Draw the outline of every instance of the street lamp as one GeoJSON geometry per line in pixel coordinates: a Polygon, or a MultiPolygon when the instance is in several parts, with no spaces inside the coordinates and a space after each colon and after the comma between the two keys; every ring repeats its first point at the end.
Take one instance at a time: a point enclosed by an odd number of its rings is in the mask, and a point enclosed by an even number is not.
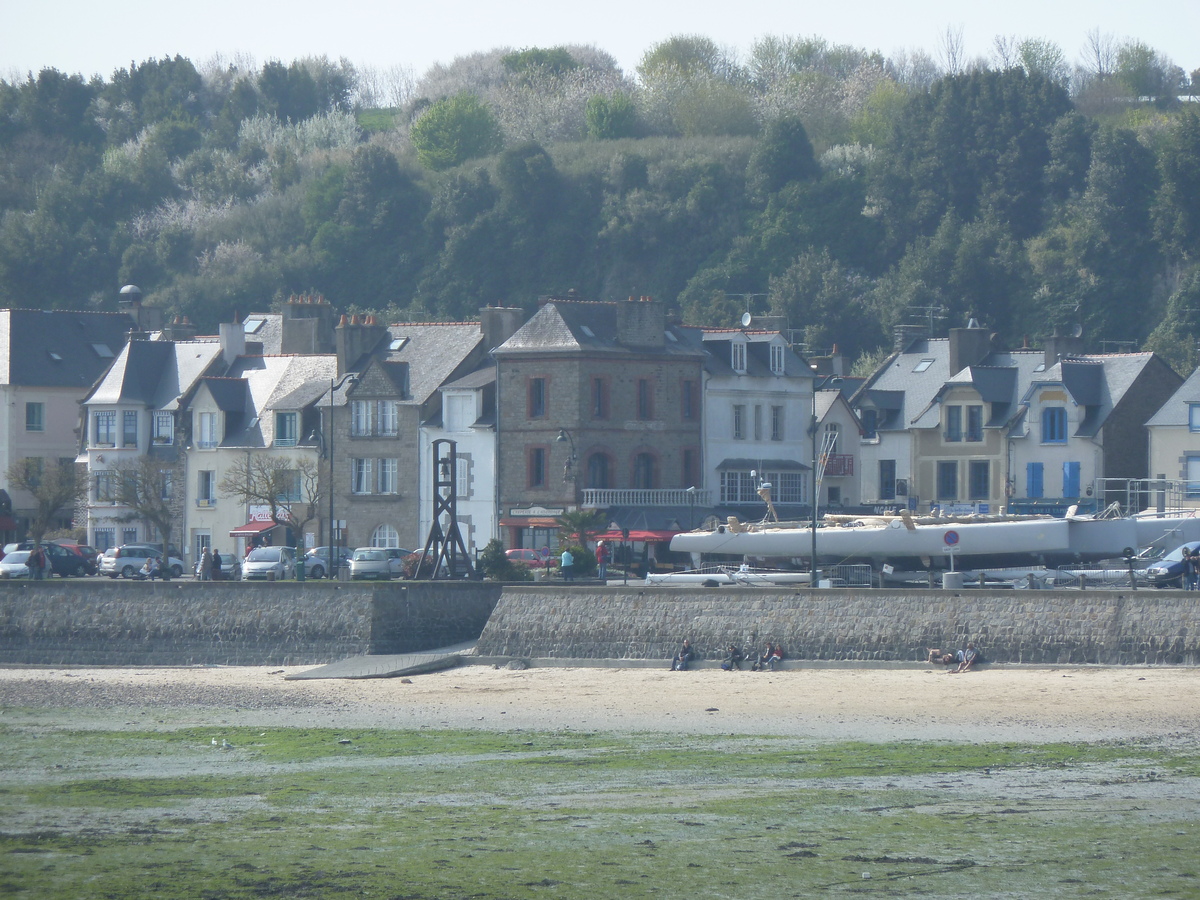
{"type": "Polygon", "coordinates": [[[578,498],[577,457],[576,446],[570,431],[561,428],[554,442],[568,442],[570,449],[569,456],[564,466],[563,482],[566,483],[569,479],[573,484],[573,498],[578,508],[579,504],[578,498]]]}
{"type": "Polygon", "coordinates": [[[689,501],[689,529],[690,531],[695,529],[694,517],[694,511],[696,490],[695,486],[689,486],[686,490],[689,501]]]}
{"type": "Polygon", "coordinates": [[[840,383],[842,379],[837,376],[830,376],[820,381],[814,374],[812,394],[812,405],[810,429],[812,460],[811,479],[812,494],[811,499],[811,543],[810,566],[810,588],[816,588],[818,583],[817,546],[817,538],[819,494],[818,465],[819,467],[818,438],[817,395],[820,390],[829,385],[840,383]]]}
{"type": "Polygon", "coordinates": [[[330,380],[329,425],[329,516],[327,531],[328,537],[327,546],[329,554],[329,575],[331,579],[336,577],[340,559],[335,542],[334,498],[335,494],[335,436],[334,413],[334,393],[345,384],[355,385],[359,379],[355,373],[347,373],[339,381],[334,376],[330,380]]]}

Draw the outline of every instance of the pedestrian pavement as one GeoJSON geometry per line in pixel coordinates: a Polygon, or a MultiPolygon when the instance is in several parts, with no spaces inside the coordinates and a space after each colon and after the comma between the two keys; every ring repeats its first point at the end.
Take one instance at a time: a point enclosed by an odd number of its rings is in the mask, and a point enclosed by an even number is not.
{"type": "Polygon", "coordinates": [[[476,642],[472,641],[448,647],[404,654],[356,656],[284,676],[286,680],[329,679],[339,678],[348,679],[383,678],[428,673],[450,668],[463,664],[466,658],[474,655],[476,642]]]}

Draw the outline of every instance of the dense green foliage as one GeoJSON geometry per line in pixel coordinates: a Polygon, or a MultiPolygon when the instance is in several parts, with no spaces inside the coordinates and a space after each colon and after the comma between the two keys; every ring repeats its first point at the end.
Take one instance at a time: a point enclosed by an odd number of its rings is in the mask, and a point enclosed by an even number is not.
{"type": "Polygon", "coordinates": [[[386,113],[363,105],[358,72],[344,60],[270,61],[256,72],[212,65],[202,71],[182,57],[151,60],[91,82],[53,70],[0,86],[0,304],[38,307],[113,306],[120,285],[137,282],[149,302],[210,329],[236,313],[265,308],[295,292],[322,293],[341,309],[400,318],[466,318],[487,302],[531,306],[538,296],[574,290],[591,299],[652,295],[679,307],[689,322],[725,325],[746,310],[785,314],[811,350],[869,354],[886,345],[892,326],[918,317],[951,327],[973,315],[1010,342],[1082,322],[1092,349],[1149,345],[1183,368],[1194,361],[1196,273],[1200,235],[1200,114],[1174,97],[1188,88],[1182,73],[1142,44],[1121,45],[1110,70],[1068,69],[1058,48],[1039,40],[1015,44],[994,69],[979,64],[944,77],[928,59],[896,60],[814,39],[763,38],[744,65],[704,36],[677,36],[648,49],[634,80],[595,48],[561,47],[480,54],[428,72],[404,106],[386,113]]]}

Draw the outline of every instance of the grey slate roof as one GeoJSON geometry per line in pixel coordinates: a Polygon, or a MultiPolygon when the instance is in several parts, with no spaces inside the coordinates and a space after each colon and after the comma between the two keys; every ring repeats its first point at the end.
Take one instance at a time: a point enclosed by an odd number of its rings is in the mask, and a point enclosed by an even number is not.
{"type": "MultiPolygon", "coordinates": [[[[585,352],[593,354],[643,355],[648,348],[626,346],[617,341],[617,303],[602,301],[551,301],[542,306],[525,324],[495,351],[499,356],[509,352],[585,352]]],[[[673,355],[696,355],[701,351],[692,345],[683,333],[686,329],[669,325],[665,328],[665,342],[663,346],[654,348],[652,352],[673,355]]]]}
{"type": "Polygon", "coordinates": [[[220,345],[216,340],[172,342],[135,340],[127,344],[117,356],[112,365],[86,398],[86,402],[100,405],[127,402],[142,403],[151,408],[172,411],[178,408],[181,399],[220,357],[220,345]]]}
{"type": "Polygon", "coordinates": [[[24,386],[90,388],[117,356],[135,322],[128,314],[115,312],[16,309],[1,309],[0,314],[0,383],[24,386]],[[106,356],[98,348],[106,348],[112,353],[106,356]]]}
{"type": "Polygon", "coordinates": [[[1049,384],[1062,384],[1070,394],[1074,401],[1087,409],[1074,435],[1086,437],[1098,434],[1114,408],[1118,405],[1132,385],[1154,358],[1154,354],[1149,352],[1113,354],[1064,358],[1033,379],[1026,396],[1030,395],[1034,385],[1049,384]]]}
{"type": "Polygon", "coordinates": [[[1190,422],[1190,403],[1200,403],[1200,368],[1196,368],[1171,397],[1154,414],[1147,422],[1147,426],[1188,426],[1190,422]]]}

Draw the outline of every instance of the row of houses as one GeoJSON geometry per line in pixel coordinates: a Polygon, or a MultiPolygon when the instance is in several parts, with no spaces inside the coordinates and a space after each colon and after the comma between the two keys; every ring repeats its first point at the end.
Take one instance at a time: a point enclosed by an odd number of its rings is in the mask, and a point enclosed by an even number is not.
{"type": "MultiPolygon", "coordinates": [[[[454,484],[459,530],[471,552],[497,537],[508,547],[556,548],[559,516],[574,509],[597,510],[609,531],[652,543],[715,518],[762,519],[770,502],[779,518],[808,518],[815,495],[820,512],[882,508],[1062,511],[1112,500],[1115,480],[1157,478],[1182,484],[1180,502],[1200,501],[1200,380],[1184,381],[1153,353],[1084,355],[1080,335],[1047,338],[1042,349],[1003,349],[974,321],[940,338],[900,328],[892,355],[867,378],[849,377],[837,356],[805,359],[787,339],[782,321],[744,318],[740,328],[685,327],[650,297],[612,303],[548,297],[533,313],[490,306],[474,322],[382,324],[371,317],[339,316],[322,297],[292,297],[278,313],[252,315],[203,337],[185,322],[159,323],[131,291],[120,313],[0,310],[0,358],[7,423],[0,474],[17,458],[74,459],[88,471],[88,496],[73,518],[96,547],[161,538],[154,523],[138,515],[129,489],[134,470],[161,472],[162,499],[173,503],[170,539],[193,561],[208,546],[239,554],[256,542],[421,547],[429,534],[438,484],[454,484]],[[453,441],[454,458],[433,455],[453,441]]],[[[0,528],[20,537],[31,498],[3,487],[0,528]]]]}

